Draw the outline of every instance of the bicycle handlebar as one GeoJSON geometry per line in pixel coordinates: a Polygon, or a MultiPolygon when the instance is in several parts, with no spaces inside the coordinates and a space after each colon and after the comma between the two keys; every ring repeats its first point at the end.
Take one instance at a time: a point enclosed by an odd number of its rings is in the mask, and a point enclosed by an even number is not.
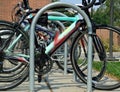
{"type": "Polygon", "coordinates": [[[82,5],[84,6],[81,6],[81,9],[84,9],[82,10],[87,9],[93,6],[96,1],[97,0],[82,0],[82,5]]]}
{"type": "MultiPolygon", "coordinates": [[[[80,8],[85,9],[87,9],[93,6],[94,5],[99,5],[105,2],[105,0],[98,0],[100,1],[94,0],[82,0],[82,2],[83,6],[80,8]],[[87,4],[87,2],[88,2],[88,3],[87,4]]],[[[31,9],[29,4],[29,0],[23,0],[23,2],[26,10],[27,9],[31,9]]]]}
{"type": "Polygon", "coordinates": [[[80,8],[84,10],[89,8],[93,6],[94,5],[99,5],[105,2],[105,0],[82,0],[82,5],[84,6],[80,6],[82,7],[80,8]]]}
{"type": "MultiPolygon", "coordinates": [[[[15,6],[14,11],[16,7],[19,7],[18,10],[15,13],[16,16],[19,15],[21,13],[21,16],[23,14],[26,15],[26,16],[29,15],[30,13],[37,13],[39,11],[39,9],[35,9],[34,11],[32,8],[30,8],[30,6],[29,6],[29,0],[23,0],[23,2],[17,4],[17,6],[15,6]],[[22,13],[21,13],[22,12],[22,13]]],[[[100,4],[105,2],[105,0],[100,0],[98,1],[98,0],[82,0],[82,4],[83,6],[79,6],[80,8],[84,10],[89,8],[92,7],[93,5],[100,5],[100,4]],[[97,1],[97,2],[96,1],[97,1]]],[[[13,18],[12,19],[13,19],[13,18]]]]}
{"type": "Polygon", "coordinates": [[[107,0],[99,0],[97,3],[96,1],[94,5],[99,5],[105,2],[107,0]]]}

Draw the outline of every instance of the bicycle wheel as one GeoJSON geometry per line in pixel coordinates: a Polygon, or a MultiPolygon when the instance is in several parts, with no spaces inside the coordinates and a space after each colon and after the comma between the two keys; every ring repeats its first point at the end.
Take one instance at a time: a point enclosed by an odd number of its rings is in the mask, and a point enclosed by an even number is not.
{"type": "Polygon", "coordinates": [[[98,25],[96,28],[96,33],[100,38],[101,39],[103,44],[105,48],[105,50],[107,54],[107,59],[106,57],[107,62],[106,67],[106,71],[102,79],[98,82],[93,82],[93,86],[98,89],[105,90],[112,90],[117,88],[120,87],[120,74],[119,69],[120,71],[120,65],[119,67],[120,63],[119,61],[120,59],[120,41],[119,43],[120,39],[120,29],[110,26],[106,25],[98,25]]]}
{"type": "Polygon", "coordinates": [[[0,49],[1,51],[0,56],[1,60],[0,67],[0,89],[1,91],[11,89],[9,88],[13,88],[20,84],[27,78],[28,74],[29,68],[27,63],[20,63],[16,60],[11,59],[12,57],[12,55],[14,55],[18,52],[22,54],[23,53],[23,49],[24,49],[26,48],[22,48],[22,44],[26,41],[28,42],[28,40],[27,40],[25,35],[17,26],[17,30],[12,23],[4,21],[0,21],[0,42],[1,44],[0,49]],[[22,35],[21,39],[17,42],[11,50],[9,54],[8,54],[6,50],[12,42],[18,35],[18,34],[22,34],[22,35]],[[23,40],[24,37],[24,42],[23,40]],[[8,56],[9,55],[11,56],[8,56]]]}
{"type": "MultiPolygon", "coordinates": [[[[13,39],[15,39],[15,36],[13,35],[18,35],[21,29],[17,28],[19,29],[13,28],[15,26],[11,23],[6,21],[0,21],[0,37],[1,35],[0,40],[1,44],[0,48],[1,52],[4,52],[11,43],[12,43],[13,39]],[[15,31],[15,30],[18,30],[16,34],[15,31]]],[[[7,73],[7,72],[10,73],[8,72],[13,72],[20,68],[22,64],[21,62],[15,62],[11,60],[9,60],[9,64],[13,65],[10,67],[12,68],[7,69],[9,68],[4,68],[4,70],[3,71],[7,73]]],[[[6,53],[1,53],[1,55],[4,54],[6,53]]],[[[28,43],[27,41],[26,45],[28,43]]],[[[25,36],[23,33],[22,34],[25,36]]],[[[26,37],[25,39],[27,39],[26,37]]],[[[5,64],[5,61],[4,62],[5,64]]]]}
{"type": "MultiPolygon", "coordinates": [[[[6,46],[7,48],[7,44],[11,41],[10,40],[14,34],[14,31],[10,31],[13,29],[11,29],[12,23],[5,21],[0,21],[0,41],[1,47],[0,45],[0,50],[3,50],[6,46]]],[[[5,69],[1,71],[5,71],[8,72],[6,71],[10,72],[6,69],[5,69]]],[[[11,70],[10,71],[14,70],[11,66],[11,70]]],[[[1,52],[1,54],[2,54],[2,53],[1,52]]],[[[15,68],[15,67],[14,66],[14,68],[15,68]]]]}
{"type": "MultiPolygon", "coordinates": [[[[97,81],[95,80],[92,81],[93,87],[97,89],[104,90],[112,90],[117,88],[120,87],[120,79],[119,75],[120,76],[119,72],[120,66],[119,68],[120,63],[119,61],[120,57],[120,53],[119,49],[120,49],[119,47],[120,33],[119,29],[111,26],[103,25],[99,25],[97,26],[96,27],[96,33],[99,38],[100,38],[103,45],[105,49],[106,55],[106,61],[105,68],[106,66],[105,72],[103,76],[101,76],[101,79],[97,81]],[[112,35],[110,38],[110,34],[112,34],[112,35]],[[112,55],[111,53],[112,51],[112,55]]],[[[73,65],[76,68],[74,68],[79,78],[83,78],[82,79],[86,84],[87,79],[86,81],[87,78],[85,78],[82,71],[78,71],[80,70],[78,67],[77,63],[74,62],[77,62],[73,59],[74,60],[73,65]]],[[[102,65],[103,60],[102,62],[97,62],[95,64],[93,59],[93,69],[91,70],[96,70],[100,72],[100,68],[99,65],[101,63],[102,67],[103,66],[105,65],[102,65]]],[[[72,58],[74,58],[73,55],[72,58]]]]}
{"type": "MultiPolygon", "coordinates": [[[[87,59],[87,55],[88,49],[87,51],[88,41],[87,35],[85,32],[85,34],[80,32],[78,33],[76,33],[76,35],[74,39],[73,38],[73,42],[71,48],[71,59],[72,65],[75,71],[79,78],[85,82],[84,80],[87,78],[87,63],[88,65],[87,59]]],[[[98,43],[100,43],[100,41],[96,39],[100,39],[96,37],[98,36],[94,36],[93,40],[94,38],[93,45],[93,52],[92,56],[93,62],[92,61],[93,66],[97,63],[99,62],[98,67],[99,65],[99,71],[95,69],[92,70],[92,78],[94,81],[98,81],[103,77],[105,70],[106,63],[105,59],[105,54],[106,56],[104,48],[103,49],[102,44],[100,48],[96,46],[99,45],[98,43]],[[104,55],[104,57],[101,57],[101,54],[104,55]],[[94,42],[95,40],[96,42],[94,42]],[[94,43],[95,43],[96,43],[95,45],[94,43]]]]}

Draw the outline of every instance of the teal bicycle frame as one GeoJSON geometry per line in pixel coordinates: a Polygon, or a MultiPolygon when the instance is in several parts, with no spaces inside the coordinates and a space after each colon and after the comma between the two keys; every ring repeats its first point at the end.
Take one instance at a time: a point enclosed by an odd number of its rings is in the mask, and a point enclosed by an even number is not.
{"type": "MultiPolygon", "coordinates": [[[[79,17],[78,15],[74,17],[65,17],[61,16],[63,17],[59,16],[48,16],[48,20],[55,21],[72,21],[73,23],[65,30],[60,34],[56,33],[56,35],[53,41],[53,42],[50,43],[46,48],[46,49],[45,53],[49,55],[51,55],[60,45],[61,47],[61,43],[62,44],[75,32],[80,25],[79,21],[78,23],[79,17]]],[[[18,56],[18,58],[22,57],[27,58],[27,59],[31,56],[27,55],[18,53],[13,54],[15,53],[10,52],[14,47],[17,42],[19,41],[22,36],[22,34],[19,34],[19,35],[11,44],[5,52],[9,55],[11,56],[15,56],[17,58],[18,56]]],[[[28,26],[26,26],[28,29],[29,30],[28,26]]],[[[26,29],[25,27],[24,29],[26,29]]],[[[26,59],[25,60],[26,63],[26,59]]],[[[24,62],[24,59],[23,60],[24,62]]]]}

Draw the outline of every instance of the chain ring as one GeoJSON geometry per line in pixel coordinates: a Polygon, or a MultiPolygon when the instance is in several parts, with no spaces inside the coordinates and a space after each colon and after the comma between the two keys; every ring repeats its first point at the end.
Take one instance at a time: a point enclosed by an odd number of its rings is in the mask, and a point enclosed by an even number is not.
{"type": "Polygon", "coordinates": [[[53,66],[53,62],[49,56],[44,53],[39,53],[42,51],[38,52],[37,50],[37,53],[35,57],[35,71],[40,75],[44,75],[48,73],[49,71],[50,73],[50,69],[51,70],[53,66]]]}

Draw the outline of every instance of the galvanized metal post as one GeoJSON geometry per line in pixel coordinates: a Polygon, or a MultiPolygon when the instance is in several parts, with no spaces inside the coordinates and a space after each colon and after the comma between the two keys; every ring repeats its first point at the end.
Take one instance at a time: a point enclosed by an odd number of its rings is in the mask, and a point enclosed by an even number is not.
{"type": "Polygon", "coordinates": [[[32,28],[36,25],[32,25],[35,23],[33,22],[31,26],[32,26],[31,30],[30,31],[30,62],[29,71],[30,75],[29,73],[29,80],[30,78],[29,83],[29,88],[30,86],[29,90],[30,88],[30,92],[34,92],[35,91],[34,88],[34,79],[35,81],[34,76],[34,28],[32,28]]]}
{"type": "MultiPolygon", "coordinates": [[[[50,8],[61,7],[67,7],[75,9],[79,13],[82,15],[86,22],[88,29],[88,70],[87,85],[87,92],[92,92],[92,35],[91,37],[92,33],[92,26],[90,21],[88,17],[84,12],[85,11],[83,11],[78,7],[75,5],[70,4],[61,2],[54,2],[56,3],[52,3],[47,5],[40,10],[38,12],[34,18],[32,22],[31,29],[31,33],[33,34],[35,30],[35,26],[37,22],[37,21],[44,11],[45,12],[47,10],[52,9],[50,8]]],[[[33,45],[33,41],[29,42],[32,43],[31,49],[33,49],[33,50],[30,50],[31,52],[34,51],[34,50],[33,45]]],[[[32,62],[32,60],[34,60],[33,56],[34,58],[34,52],[32,55],[30,52],[31,56],[30,54],[31,58],[32,56],[31,61],[32,62]]],[[[31,64],[33,64],[34,63],[30,63],[31,64]]],[[[30,66],[32,67],[33,65],[30,66]]],[[[32,83],[32,78],[31,81],[32,83]]],[[[33,37],[34,39],[34,36],[33,37]]],[[[32,75],[32,72],[31,73],[32,75]]]]}
{"type": "Polygon", "coordinates": [[[67,41],[64,45],[64,75],[67,75],[67,53],[68,55],[67,48],[67,41]]]}
{"type": "Polygon", "coordinates": [[[86,69],[88,69],[87,82],[87,92],[92,92],[92,37],[90,32],[90,34],[88,33],[89,34],[88,39],[88,68],[86,69]]]}

